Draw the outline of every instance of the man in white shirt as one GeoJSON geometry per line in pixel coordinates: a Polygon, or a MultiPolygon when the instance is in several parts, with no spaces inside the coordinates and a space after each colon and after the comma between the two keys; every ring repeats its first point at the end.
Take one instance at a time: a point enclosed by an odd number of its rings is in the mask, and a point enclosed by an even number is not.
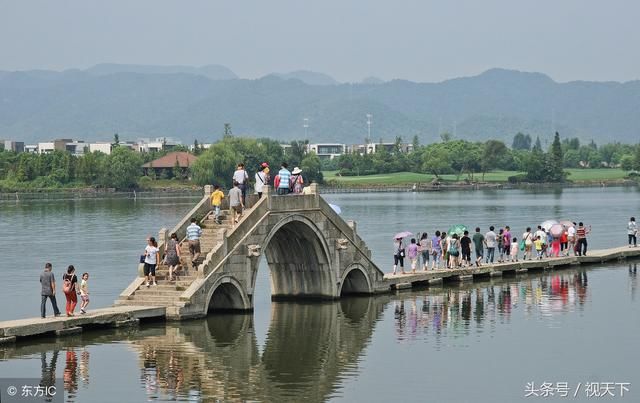
{"type": "Polygon", "coordinates": [[[241,191],[243,205],[245,204],[246,192],[246,188],[248,181],[248,175],[245,169],[244,163],[239,163],[236,170],[233,175],[232,181],[238,183],[238,186],[241,191]]]}
{"type": "Polygon", "coordinates": [[[569,226],[567,230],[567,238],[568,244],[567,257],[569,254],[569,252],[573,252],[575,256],[576,236],[576,224],[574,221],[573,226],[569,226]]]}
{"type": "Polygon", "coordinates": [[[486,246],[487,250],[487,254],[485,262],[488,263],[494,263],[494,258],[495,250],[497,243],[497,236],[494,230],[494,226],[490,226],[490,231],[485,234],[485,238],[484,242],[486,246]]]}

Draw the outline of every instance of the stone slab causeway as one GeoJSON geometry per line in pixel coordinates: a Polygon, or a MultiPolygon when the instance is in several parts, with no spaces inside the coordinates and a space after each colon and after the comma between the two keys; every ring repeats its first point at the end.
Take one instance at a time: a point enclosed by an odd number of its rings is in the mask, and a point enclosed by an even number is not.
{"type": "Polygon", "coordinates": [[[115,322],[134,319],[147,319],[152,318],[165,319],[166,308],[162,307],[116,306],[88,311],[86,315],[79,315],[71,317],[61,316],[57,317],[39,318],[41,317],[6,321],[0,322],[0,336],[5,337],[25,337],[42,335],[50,333],[58,333],[67,329],[71,328],[95,325],[115,325],[115,322]]]}
{"type": "Polygon", "coordinates": [[[54,333],[58,336],[64,336],[78,334],[82,333],[82,327],[80,326],[73,326],[75,327],[71,327],[58,330],[54,333]]]}

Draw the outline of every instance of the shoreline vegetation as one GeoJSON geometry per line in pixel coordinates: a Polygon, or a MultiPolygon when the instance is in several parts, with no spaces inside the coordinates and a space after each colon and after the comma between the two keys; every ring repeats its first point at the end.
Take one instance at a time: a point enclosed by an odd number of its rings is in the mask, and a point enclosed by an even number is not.
{"type": "MultiPolygon", "coordinates": [[[[594,169],[565,169],[568,180],[562,183],[550,182],[529,182],[509,183],[508,178],[521,173],[516,171],[496,171],[486,173],[484,181],[479,178],[473,181],[460,178],[453,174],[443,175],[438,179],[433,175],[408,172],[355,176],[340,176],[339,171],[323,171],[324,182],[320,187],[330,193],[341,193],[411,191],[423,192],[428,191],[503,189],[567,187],[637,186],[640,182],[635,178],[631,179],[626,171],[615,168],[598,168],[594,169]]],[[[14,199],[18,196],[35,195],[73,194],[82,197],[99,197],[105,195],[127,195],[131,197],[148,194],[200,194],[203,188],[190,180],[158,179],[153,181],[145,181],[144,186],[133,190],[118,190],[114,188],[99,188],[91,186],[70,186],[62,188],[33,188],[6,190],[0,190],[0,199],[14,199]]]]}
{"type": "MultiPolygon", "coordinates": [[[[300,167],[305,183],[316,182],[330,192],[413,190],[420,191],[492,188],[630,185],[636,184],[640,177],[640,145],[613,143],[597,146],[593,141],[585,146],[577,138],[561,140],[557,131],[547,152],[543,150],[540,140],[521,133],[515,135],[511,149],[501,141],[471,142],[443,134],[441,142],[421,145],[416,135],[410,145],[397,136],[395,143],[378,143],[370,150],[348,152],[331,159],[322,159],[309,149],[309,141],[292,141],[285,146],[275,139],[239,137],[231,135],[230,125],[225,125],[225,136],[205,150],[195,141],[192,153],[198,158],[190,165],[183,167],[177,162],[171,169],[155,170],[143,169],[143,165],[167,154],[169,150],[151,153],[137,152],[121,145],[116,134],[109,154],[94,152],[77,156],[65,151],[40,154],[22,153],[0,150],[0,194],[62,192],[97,194],[121,191],[132,193],[143,191],[166,192],[196,192],[208,183],[227,189],[236,166],[241,162],[247,166],[250,177],[263,162],[268,162],[275,172],[283,160],[291,167],[300,167]]],[[[180,146],[181,151],[189,152],[186,147],[180,146]]]]}

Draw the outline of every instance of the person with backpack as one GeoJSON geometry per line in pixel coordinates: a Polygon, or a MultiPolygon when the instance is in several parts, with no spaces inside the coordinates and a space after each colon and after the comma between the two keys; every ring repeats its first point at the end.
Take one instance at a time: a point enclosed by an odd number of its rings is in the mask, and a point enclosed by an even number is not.
{"type": "Polygon", "coordinates": [[[249,179],[249,177],[245,169],[244,163],[239,163],[236,170],[233,175],[232,181],[238,183],[238,186],[241,191],[241,196],[243,204],[246,204],[246,192],[247,186],[249,179]]]}
{"type": "Polygon", "coordinates": [[[68,317],[74,316],[74,311],[77,304],[77,291],[76,287],[78,280],[75,274],[75,269],[73,265],[69,265],[66,273],[63,277],[63,292],[66,298],[66,313],[68,317]]]}
{"type": "Polygon", "coordinates": [[[301,194],[303,189],[304,181],[302,175],[302,171],[299,167],[295,167],[292,172],[291,174],[290,185],[290,190],[295,194],[301,194]]]}
{"type": "Polygon", "coordinates": [[[454,269],[458,268],[460,252],[460,243],[458,234],[453,234],[448,243],[449,267],[450,269],[454,269]]]}
{"type": "Polygon", "coordinates": [[[263,191],[264,186],[269,184],[269,167],[266,162],[261,164],[259,170],[255,175],[255,192],[258,196],[258,198],[261,198],[263,191]]]}
{"type": "Polygon", "coordinates": [[[534,240],[534,236],[531,231],[531,227],[527,227],[525,232],[523,233],[521,243],[524,242],[524,249],[523,260],[527,260],[527,256],[531,261],[532,257],[532,248],[534,240]]]}

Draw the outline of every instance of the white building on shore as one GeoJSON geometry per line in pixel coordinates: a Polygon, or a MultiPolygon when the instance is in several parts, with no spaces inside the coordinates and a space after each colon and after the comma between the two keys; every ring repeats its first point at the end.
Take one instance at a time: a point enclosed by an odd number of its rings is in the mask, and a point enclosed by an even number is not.
{"type": "Polygon", "coordinates": [[[345,154],[347,149],[345,144],[333,143],[319,143],[317,144],[308,144],[306,151],[316,153],[320,159],[332,159],[341,155],[345,154]]]}

